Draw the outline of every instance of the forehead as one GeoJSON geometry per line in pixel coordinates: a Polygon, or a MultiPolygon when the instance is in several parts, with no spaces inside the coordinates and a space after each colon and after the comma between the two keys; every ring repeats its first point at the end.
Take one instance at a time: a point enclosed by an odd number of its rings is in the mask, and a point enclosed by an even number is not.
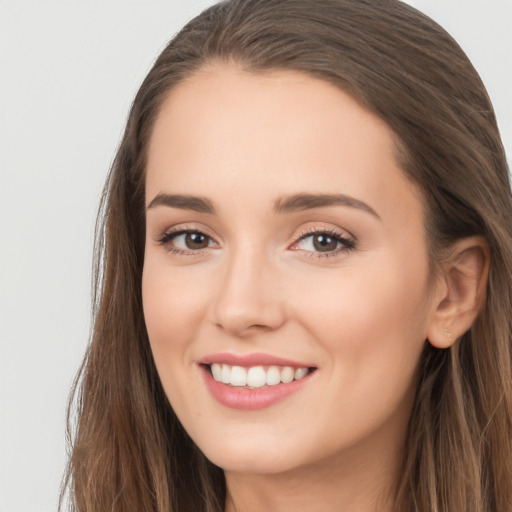
{"type": "Polygon", "coordinates": [[[385,122],[363,108],[350,96],[331,83],[294,71],[276,71],[254,74],[232,66],[218,64],[201,70],[174,88],[163,103],[155,123],[149,147],[147,170],[147,199],[161,192],[190,193],[192,188],[199,195],[217,195],[220,201],[238,199],[246,206],[265,197],[271,205],[279,195],[313,191],[323,193],[345,193],[374,204],[373,208],[382,212],[401,203],[420,214],[420,195],[397,164],[393,134],[385,122]]]}

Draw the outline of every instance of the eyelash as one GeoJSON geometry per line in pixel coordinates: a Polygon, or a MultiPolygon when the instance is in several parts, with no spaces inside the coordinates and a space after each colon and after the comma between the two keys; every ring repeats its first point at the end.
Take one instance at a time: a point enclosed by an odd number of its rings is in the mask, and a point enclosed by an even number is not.
{"type": "MultiPolygon", "coordinates": [[[[298,244],[309,237],[321,235],[326,235],[334,240],[342,246],[332,251],[323,253],[318,251],[302,251],[307,257],[315,259],[322,259],[332,257],[344,253],[352,251],[356,249],[356,240],[353,236],[348,237],[336,230],[323,228],[314,228],[308,230],[300,235],[298,239],[292,244],[292,247],[298,244]]],[[[165,232],[162,236],[158,238],[157,242],[164,247],[172,254],[180,256],[190,256],[197,257],[202,255],[204,250],[209,248],[190,250],[186,250],[175,247],[171,245],[173,239],[181,235],[194,233],[202,235],[213,241],[212,237],[200,230],[192,228],[178,228],[178,229],[165,232]]],[[[299,249],[291,249],[299,251],[299,249]]]]}
{"type": "Polygon", "coordinates": [[[174,255],[183,256],[190,256],[194,257],[201,256],[204,250],[205,249],[186,250],[175,247],[171,245],[172,240],[177,237],[181,235],[194,233],[199,234],[204,236],[210,240],[214,240],[211,236],[196,228],[181,227],[175,230],[171,230],[166,232],[157,240],[160,245],[164,246],[167,251],[174,255]]]}
{"type": "Polygon", "coordinates": [[[338,256],[342,253],[346,253],[355,250],[356,246],[356,240],[353,236],[348,237],[336,230],[328,228],[313,228],[308,230],[299,237],[296,242],[293,243],[293,247],[309,237],[321,235],[326,235],[334,240],[342,246],[332,251],[323,253],[318,251],[303,251],[307,257],[320,259],[338,256]]]}

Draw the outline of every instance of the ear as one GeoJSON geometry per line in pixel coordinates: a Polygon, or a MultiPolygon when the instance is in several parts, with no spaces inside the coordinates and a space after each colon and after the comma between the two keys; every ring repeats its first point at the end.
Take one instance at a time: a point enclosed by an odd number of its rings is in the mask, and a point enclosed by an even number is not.
{"type": "Polygon", "coordinates": [[[484,238],[476,236],[462,239],[453,244],[448,251],[448,255],[442,262],[435,295],[433,317],[429,327],[427,336],[430,343],[437,348],[448,348],[469,329],[476,318],[485,301],[490,255],[488,244],[484,238]]]}

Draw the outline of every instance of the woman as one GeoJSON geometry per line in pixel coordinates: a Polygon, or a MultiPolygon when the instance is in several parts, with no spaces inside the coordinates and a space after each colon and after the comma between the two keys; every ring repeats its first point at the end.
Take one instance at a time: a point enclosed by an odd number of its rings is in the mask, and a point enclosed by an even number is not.
{"type": "Polygon", "coordinates": [[[138,92],[106,188],[100,217],[93,339],[82,368],[78,402],[79,415],[68,473],[73,510],[244,511],[260,510],[433,511],[508,511],[512,506],[511,392],[512,202],[507,165],[491,105],[479,77],[457,44],[436,23],[396,0],[233,0],[213,6],[188,24],[163,51],[138,92]]]}

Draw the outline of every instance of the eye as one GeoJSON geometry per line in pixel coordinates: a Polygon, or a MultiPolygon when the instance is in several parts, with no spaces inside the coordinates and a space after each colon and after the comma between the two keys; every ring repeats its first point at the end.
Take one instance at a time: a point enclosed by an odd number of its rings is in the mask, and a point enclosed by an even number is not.
{"type": "Polygon", "coordinates": [[[186,253],[192,251],[199,251],[207,248],[217,246],[210,237],[201,231],[195,230],[181,230],[179,231],[165,233],[159,240],[160,244],[165,246],[173,252],[180,253],[186,253]]]}
{"type": "Polygon", "coordinates": [[[344,251],[355,249],[355,241],[337,232],[328,230],[329,231],[316,231],[303,236],[293,245],[292,249],[315,253],[319,256],[329,256],[337,254],[344,251]]]}
{"type": "Polygon", "coordinates": [[[173,242],[176,247],[184,249],[196,250],[205,248],[209,246],[210,240],[208,236],[202,233],[198,232],[186,232],[181,234],[173,236],[173,242]]]}

